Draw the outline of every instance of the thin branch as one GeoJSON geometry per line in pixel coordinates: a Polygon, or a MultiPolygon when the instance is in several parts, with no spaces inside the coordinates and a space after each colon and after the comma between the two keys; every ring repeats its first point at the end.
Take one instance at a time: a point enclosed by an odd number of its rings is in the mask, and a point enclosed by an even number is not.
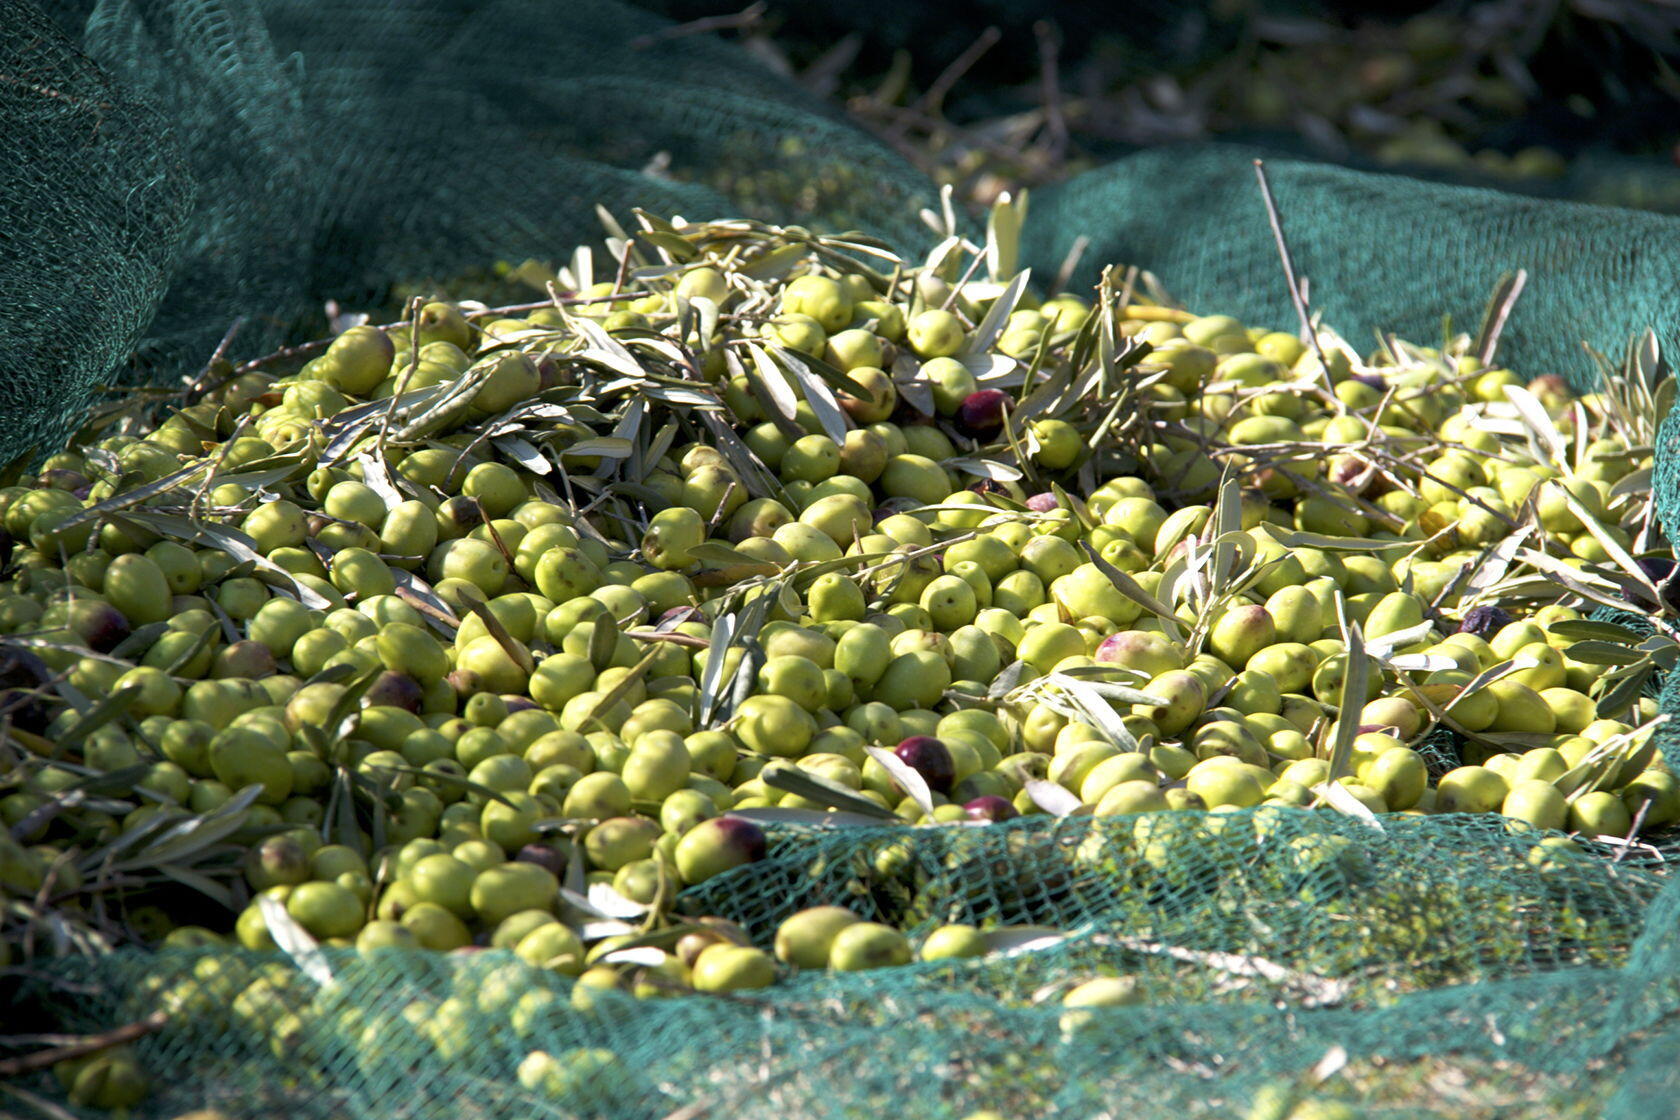
{"type": "Polygon", "coordinates": [[[630,40],[628,44],[632,50],[645,50],[662,42],[727,30],[748,30],[758,25],[768,10],[768,5],[762,0],[758,0],[741,11],[733,14],[705,17],[681,24],[672,25],[630,40]]]}
{"type": "Polygon", "coordinates": [[[74,1043],[7,1060],[0,1061],[0,1078],[8,1078],[53,1066],[61,1062],[79,1058],[130,1042],[161,1029],[169,1023],[169,1014],[160,1011],[142,1020],[96,1035],[88,1036],[74,1043]]]}
{"type": "Polygon", "coordinates": [[[111,111],[114,107],[110,102],[92,101],[64,92],[53,87],[41,84],[7,73],[0,73],[0,83],[18,87],[45,97],[61,101],[67,104],[79,106],[87,106],[107,112],[111,111]]]}
{"type": "Polygon", "coordinates": [[[235,337],[248,321],[246,317],[238,316],[232,323],[200,371],[187,386],[189,392],[205,391],[206,380],[223,360],[235,337]]]}
{"type": "Polygon", "coordinates": [[[1047,21],[1041,20],[1034,23],[1033,28],[1038,44],[1041,72],[1042,99],[1044,103],[1045,128],[1049,141],[1049,158],[1058,164],[1065,156],[1069,138],[1059,82],[1059,65],[1060,35],[1054,25],[1047,21]]]}
{"type": "Polygon", "coordinates": [[[78,1120],[73,1113],[42,1097],[11,1084],[0,1083],[0,1092],[9,1093],[25,1103],[50,1120],[78,1120]]]}
{"type": "Polygon", "coordinates": [[[996,26],[987,26],[973,42],[942,71],[919,100],[917,105],[925,111],[937,111],[942,104],[945,97],[966,72],[993,46],[1001,40],[1002,34],[996,26]]]}
{"type": "Polygon", "coordinates": [[[1633,845],[1634,840],[1640,831],[1652,804],[1652,800],[1648,799],[1641,803],[1624,838],[1624,843],[1619,849],[1611,861],[1613,865],[1620,863],[1633,845]]]}
{"type": "MultiPolygon", "coordinates": [[[[572,307],[621,302],[645,297],[653,293],[645,290],[619,292],[609,295],[585,298],[559,295],[537,302],[501,306],[466,313],[469,320],[494,315],[500,316],[532,311],[553,306],[572,307]]],[[[330,346],[334,338],[323,338],[283,347],[266,355],[244,362],[232,371],[234,376],[255,370],[278,361],[315,352],[330,346]]],[[[408,325],[411,320],[407,316],[399,321],[380,325],[377,329],[387,331],[408,325]]]]}
{"type": "Polygon", "coordinates": [[[663,642],[693,648],[710,648],[711,640],[684,633],[637,630],[625,631],[625,636],[634,640],[653,642],[663,642]]]}
{"type": "Polygon", "coordinates": [[[1262,160],[1254,159],[1253,165],[1285,275],[1290,297],[1299,318],[1302,331],[1318,358],[1326,391],[1334,398],[1328,361],[1313,327],[1307,304],[1302,292],[1284,234],[1281,220],[1262,160]]]}
{"type": "Polygon", "coordinates": [[[1484,366],[1490,363],[1505,325],[1516,301],[1524,289],[1528,275],[1526,270],[1519,268],[1514,275],[1504,279],[1494,295],[1494,301],[1476,344],[1474,353],[1484,366]]]}
{"type": "MultiPolygon", "coordinates": [[[[1090,244],[1090,238],[1082,233],[1076,236],[1060,265],[1051,289],[1052,296],[1062,292],[1068,284],[1090,244]]],[[[1133,267],[1129,270],[1126,291],[1128,300],[1137,269],[1133,267]]],[[[1126,300],[1122,300],[1119,306],[1126,307],[1126,300]]]]}

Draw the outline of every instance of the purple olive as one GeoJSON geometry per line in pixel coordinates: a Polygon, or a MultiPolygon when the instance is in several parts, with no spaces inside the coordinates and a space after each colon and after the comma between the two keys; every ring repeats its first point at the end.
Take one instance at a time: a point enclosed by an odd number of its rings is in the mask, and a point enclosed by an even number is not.
{"type": "Polygon", "coordinates": [[[1663,557],[1639,557],[1636,562],[1647,577],[1654,583],[1660,584],[1665,580],[1671,577],[1675,571],[1676,563],[1674,559],[1663,557]]]}
{"type": "MultiPolygon", "coordinates": [[[[1329,477],[1332,482],[1345,487],[1352,487],[1363,479],[1367,485],[1374,474],[1364,461],[1351,457],[1334,460],[1329,471],[1329,477]]],[[[1363,489],[1363,483],[1358,488],[1363,489]]]]}
{"type": "Polygon", "coordinates": [[[273,675],[277,668],[274,656],[267,646],[253,640],[242,640],[231,644],[218,651],[213,661],[211,675],[215,678],[242,678],[257,680],[273,675]]]}
{"type": "Polygon", "coordinates": [[[263,840],[258,846],[247,850],[244,859],[244,870],[248,882],[259,891],[281,884],[297,885],[306,881],[311,877],[309,855],[294,836],[274,835],[263,840]]]}
{"type": "Polygon", "coordinates": [[[1510,613],[1497,606],[1478,606],[1466,613],[1458,632],[1467,633],[1484,639],[1488,639],[1515,620],[1510,613]]]}
{"type": "Polygon", "coordinates": [[[515,857],[515,861],[534,864],[547,870],[558,878],[564,874],[567,860],[558,848],[547,844],[533,843],[522,847],[515,857]]]}
{"type": "Polygon", "coordinates": [[[737,817],[726,816],[703,821],[684,834],[676,846],[673,856],[678,872],[686,884],[695,885],[723,872],[763,859],[767,852],[767,839],[763,829],[751,821],[737,817]]]}
{"type": "Polygon", "coordinates": [[[412,712],[418,713],[424,701],[424,692],[420,685],[405,674],[388,670],[379,674],[363,696],[362,703],[364,707],[378,706],[399,708],[412,712]]]}
{"type": "Polygon", "coordinates": [[[762,828],[754,822],[738,817],[724,817],[718,819],[719,830],[725,835],[738,851],[745,855],[748,862],[763,859],[767,852],[767,838],[762,828]]]}
{"type": "Polygon", "coordinates": [[[436,515],[441,525],[447,525],[464,536],[484,522],[484,516],[478,502],[470,497],[458,495],[447,499],[440,503],[436,515]]]}
{"type": "Polygon", "coordinates": [[[1038,512],[1048,512],[1060,508],[1061,503],[1055,494],[1050,491],[1031,495],[1025,502],[1029,509],[1038,512]]]}
{"type": "Polygon", "coordinates": [[[83,639],[91,650],[100,653],[109,653],[130,634],[130,624],[120,611],[109,603],[92,599],[78,599],[69,606],[68,628],[83,639]]]}
{"type": "Polygon", "coordinates": [[[932,791],[943,794],[948,793],[956,779],[954,761],[949,750],[942,741],[932,736],[916,735],[902,740],[895,749],[894,753],[902,762],[919,773],[932,791]]]}
{"type": "Polygon", "coordinates": [[[872,516],[878,521],[888,516],[913,510],[920,508],[920,501],[912,497],[898,497],[888,499],[873,510],[872,516]]]}
{"type": "Polygon", "coordinates": [[[1103,663],[1109,663],[1123,660],[1126,652],[1129,648],[1130,632],[1122,632],[1109,635],[1102,640],[1093,655],[1094,660],[1103,663]]]}
{"type": "Polygon", "coordinates": [[[536,362],[539,379],[539,391],[550,389],[570,382],[568,378],[568,371],[550,356],[545,355],[536,362]]]}
{"type": "Polygon", "coordinates": [[[1005,412],[1012,398],[1006,392],[996,389],[979,389],[967,396],[958,408],[956,419],[959,427],[972,436],[987,435],[1001,428],[1005,412]]]}
{"type": "Polygon", "coordinates": [[[538,705],[527,697],[514,694],[503,694],[502,698],[510,715],[517,712],[537,709],[538,705]]]}
{"type": "Polygon", "coordinates": [[[91,482],[78,471],[56,468],[43,471],[39,478],[40,486],[73,492],[89,486],[91,482]]]}
{"type": "Polygon", "coordinates": [[[1676,563],[1673,559],[1662,557],[1639,557],[1636,562],[1647,577],[1658,589],[1666,606],[1671,610],[1680,611],[1680,586],[1669,584],[1676,572],[1676,563]]]}
{"type": "Polygon", "coordinates": [[[668,609],[659,616],[658,625],[672,624],[673,625],[691,621],[705,622],[705,615],[696,607],[685,605],[680,605],[668,609]]]}
{"type": "Polygon", "coordinates": [[[982,795],[963,804],[964,812],[969,819],[993,822],[1009,820],[1019,815],[1013,804],[1005,798],[995,795],[982,795]]]}

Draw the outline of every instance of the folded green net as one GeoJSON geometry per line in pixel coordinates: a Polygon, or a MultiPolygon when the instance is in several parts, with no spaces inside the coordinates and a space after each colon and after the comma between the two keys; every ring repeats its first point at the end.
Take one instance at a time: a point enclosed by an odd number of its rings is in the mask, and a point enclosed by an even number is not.
{"type": "Polygon", "coordinates": [[[1380,829],[1324,813],[1253,811],[922,830],[912,844],[903,828],[773,829],[769,858],[696,888],[695,908],[735,919],[760,938],[798,907],[845,897],[861,916],[925,928],[946,921],[1023,927],[1014,950],[976,961],[926,963],[870,973],[802,975],[763,992],[653,999],[585,989],[496,951],[462,955],[329,951],[308,970],[254,954],[186,950],[64,962],[53,967],[51,1003],[69,1026],[95,1030],[172,1009],[174,1024],[136,1045],[157,1083],[145,1114],[166,1116],[210,1105],[235,1116],[484,1117],[852,1116],[1085,1115],[1124,1110],[1142,1115],[1271,1116],[1265,1111],[1328,1055],[1349,1069],[1323,1089],[1302,1090],[1311,1107],[1372,1107],[1372,1115],[1462,1115],[1449,1104],[1418,1112],[1414,1081],[1512,1080],[1497,1116],[1648,1116],[1673,1044],[1666,1019],[1680,1004],[1679,894],[1653,860],[1549,856],[1534,834],[1513,833],[1494,820],[1384,818],[1380,829]],[[1059,999],[1071,985],[1102,975],[1131,977],[1134,1004],[1070,1011],[1059,999]],[[542,1078],[520,1070],[533,1050],[558,1061],[542,1078]],[[1361,1100],[1378,1068],[1385,1087],[1361,1100]]]}

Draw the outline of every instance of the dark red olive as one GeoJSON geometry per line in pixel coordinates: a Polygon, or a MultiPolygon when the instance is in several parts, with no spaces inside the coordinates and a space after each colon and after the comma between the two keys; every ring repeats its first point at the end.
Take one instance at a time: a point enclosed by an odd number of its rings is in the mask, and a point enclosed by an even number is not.
{"type": "Polygon", "coordinates": [[[90,486],[88,479],[78,471],[56,468],[43,471],[38,480],[40,486],[74,492],[90,486]]]}
{"type": "Polygon", "coordinates": [[[958,408],[956,419],[959,427],[972,436],[989,435],[1001,428],[1005,412],[1011,401],[1009,394],[999,389],[979,389],[967,396],[958,408]]]}
{"type": "Polygon", "coordinates": [[[755,823],[740,817],[724,816],[709,822],[721,835],[725,845],[742,853],[747,862],[754,862],[764,858],[767,853],[767,838],[762,828],[755,823]]]}
{"type": "Polygon", "coordinates": [[[964,812],[969,819],[995,822],[1013,819],[1019,815],[1013,804],[1005,798],[995,795],[982,795],[963,804],[964,812]]]}
{"type": "Polygon", "coordinates": [[[70,604],[68,621],[69,629],[81,637],[92,651],[108,654],[130,634],[130,624],[120,611],[109,603],[93,599],[79,599],[70,604]]]}
{"type": "Polygon", "coordinates": [[[679,605],[668,609],[660,615],[658,622],[661,626],[668,624],[674,625],[690,621],[705,621],[704,613],[697,607],[685,605],[679,605]]]}
{"type": "Polygon", "coordinates": [[[563,876],[566,866],[566,858],[558,848],[547,844],[534,843],[523,846],[515,857],[517,862],[530,863],[543,868],[558,877],[563,876]]]}
{"type": "Polygon", "coordinates": [[[1510,613],[1498,606],[1478,606],[1466,613],[1458,632],[1471,634],[1487,640],[1514,620],[1510,613]]]}
{"type": "Polygon", "coordinates": [[[379,706],[399,708],[412,712],[418,713],[424,701],[424,692],[420,685],[406,674],[388,670],[379,674],[362,698],[363,707],[379,706]]]}
{"type": "Polygon", "coordinates": [[[439,504],[437,515],[440,525],[448,525],[459,532],[463,536],[484,522],[483,512],[477,501],[470,497],[458,495],[447,499],[439,504]]]}
{"type": "Polygon", "coordinates": [[[955,781],[955,765],[950,751],[942,741],[932,736],[918,735],[903,739],[893,751],[900,760],[920,774],[931,790],[943,794],[948,793],[955,781]]]}

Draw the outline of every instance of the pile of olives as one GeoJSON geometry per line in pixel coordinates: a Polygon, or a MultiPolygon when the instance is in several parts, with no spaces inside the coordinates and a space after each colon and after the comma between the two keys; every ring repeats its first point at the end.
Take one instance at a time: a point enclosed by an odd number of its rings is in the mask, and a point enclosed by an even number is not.
{"type": "MultiPolygon", "coordinates": [[[[508,949],[528,964],[638,995],[767,987],[802,969],[871,969],[984,951],[982,931],[946,925],[923,939],[834,904],[790,916],[767,946],[718,917],[661,950],[638,936],[683,912],[683,890],[764,857],[767,819],[863,810],[907,826],[968,828],[1039,814],[1139,815],[1276,807],[1330,812],[1503,814],[1512,827],[1620,837],[1680,820],[1680,789],[1650,740],[1654,703],[1610,686],[1611,661],[1570,656],[1591,601],[1531,565],[1605,584],[1625,553],[1672,564],[1639,537],[1651,452],[1618,427],[1607,398],[1484,364],[1459,345],[1360,356],[1327,332],[1315,340],[1099,292],[1040,300],[1020,284],[966,281],[952,264],[883,274],[806,233],[722,223],[650,229],[639,268],[517,314],[433,301],[392,326],[355,325],[309,356],[242,366],[163,414],[139,412],[0,492],[6,775],[0,779],[0,891],[101,927],[110,940],[273,948],[276,912],[329,948],[508,949]],[[117,839],[220,813],[237,816],[233,855],[204,865],[235,904],[183,903],[180,883],[99,887],[99,854],[117,839]]],[[[297,1013],[281,982],[259,968],[211,961],[191,985],[156,998],[197,1006],[276,1033],[297,1013]]],[[[8,909],[0,959],[45,942],[8,909]]],[[[133,1079],[106,1076],[84,1096],[115,1098],[133,1079]]],[[[445,1007],[426,1026],[441,1048],[454,1042],[445,1007]]],[[[520,1079],[561,1076],[538,1061],[520,1079]]]]}

